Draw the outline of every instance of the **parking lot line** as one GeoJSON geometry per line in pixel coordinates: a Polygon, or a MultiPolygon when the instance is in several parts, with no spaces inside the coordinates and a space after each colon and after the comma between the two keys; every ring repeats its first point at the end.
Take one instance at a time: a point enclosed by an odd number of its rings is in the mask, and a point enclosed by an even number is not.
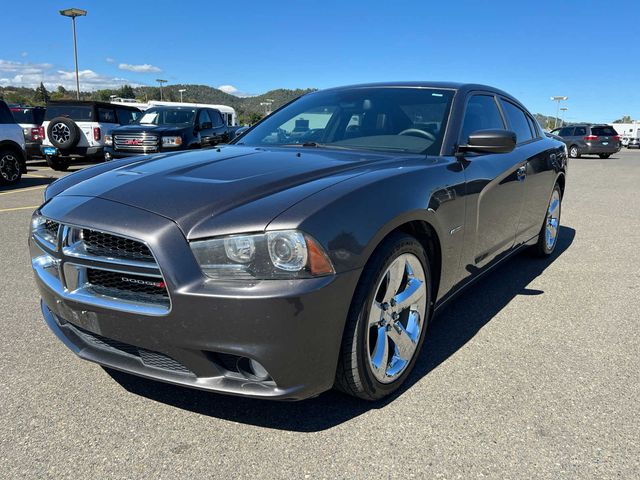
{"type": "Polygon", "coordinates": [[[31,209],[35,209],[39,206],[36,205],[35,206],[31,206],[17,207],[12,208],[0,209],[0,213],[13,211],[31,209]]]}
{"type": "Polygon", "coordinates": [[[26,192],[34,190],[46,188],[49,185],[40,185],[42,186],[38,186],[21,189],[13,190],[4,192],[0,192],[0,196],[3,195],[7,195],[19,193],[26,192]]]}

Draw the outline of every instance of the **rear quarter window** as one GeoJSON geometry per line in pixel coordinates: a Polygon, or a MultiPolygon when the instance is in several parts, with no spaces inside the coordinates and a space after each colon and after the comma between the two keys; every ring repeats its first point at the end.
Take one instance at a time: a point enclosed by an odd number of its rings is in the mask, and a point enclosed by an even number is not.
{"type": "Polygon", "coordinates": [[[516,133],[516,138],[518,144],[531,140],[533,136],[530,125],[525,112],[515,105],[502,99],[500,101],[509,126],[508,128],[516,133]]]}

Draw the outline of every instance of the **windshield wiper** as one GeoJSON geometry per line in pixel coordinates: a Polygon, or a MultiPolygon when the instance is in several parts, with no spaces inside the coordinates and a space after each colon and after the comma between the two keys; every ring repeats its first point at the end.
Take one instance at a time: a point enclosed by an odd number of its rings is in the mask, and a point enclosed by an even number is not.
{"type": "Polygon", "coordinates": [[[351,150],[352,148],[340,146],[332,144],[327,144],[309,141],[309,142],[300,143],[286,144],[275,145],[273,146],[288,147],[295,147],[316,148],[325,148],[342,149],[346,149],[351,150]]]}

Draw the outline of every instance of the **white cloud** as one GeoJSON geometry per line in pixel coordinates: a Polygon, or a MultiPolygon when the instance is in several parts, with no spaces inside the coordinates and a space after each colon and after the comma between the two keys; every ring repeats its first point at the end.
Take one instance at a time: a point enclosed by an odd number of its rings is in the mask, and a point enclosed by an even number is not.
{"type": "Polygon", "coordinates": [[[133,64],[120,63],[118,66],[119,69],[138,73],[157,73],[162,71],[161,69],[155,66],[148,64],[141,64],[137,65],[133,64]]]}
{"type": "MultiPolygon", "coordinates": [[[[42,81],[48,89],[55,89],[59,84],[68,89],[75,89],[75,72],[62,69],[54,69],[53,65],[46,63],[37,64],[33,63],[26,63],[4,60],[0,59],[0,86],[10,86],[37,87],[42,81]]],[[[103,75],[89,69],[85,69],[78,72],[81,91],[90,91],[99,89],[118,88],[125,84],[136,86],[140,85],[123,78],[103,75]]]]}
{"type": "Polygon", "coordinates": [[[232,85],[223,85],[216,87],[220,90],[224,92],[232,95],[236,95],[240,93],[238,89],[232,85]]]}
{"type": "Polygon", "coordinates": [[[106,57],[105,60],[108,63],[115,63],[115,59],[111,57],[106,57]]]}
{"type": "Polygon", "coordinates": [[[22,58],[25,58],[29,55],[28,52],[24,51],[22,52],[20,53],[22,54],[20,54],[22,58]]]}

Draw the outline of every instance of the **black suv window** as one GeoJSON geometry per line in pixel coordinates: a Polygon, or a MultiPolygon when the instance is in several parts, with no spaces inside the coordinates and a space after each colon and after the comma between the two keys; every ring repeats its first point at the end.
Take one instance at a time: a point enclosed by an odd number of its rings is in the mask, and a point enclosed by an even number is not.
{"type": "Polygon", "coordinates": [[[509,129],[516,133],[516,139],[518,144],[531,140],[533,137],[527,117],[524,111],[510,102],[501,99],[501,104],[508,122],[509,129]]]}
{"type": "Polygon", "coordinates": [[[591,126],[591,131],[592,135],[601,136],[617,136],[618,134],[614,128],[609,126],[593,126],[592,128],[591,126]]]}
{"type": "Polygon", "coordinates": [[[560,130],[558,134],[559,136],[564,137],[572,136],[573,134],[574,128],[572,127],[565,127],[561,129],[560,130]]]}
{"type": "Polygon", "coordinates": [[[16,123],[12,114],[5,102],[1,101],[0,102],[0,124],[11,124],[16,123]]]}
{"type": "Polygon", "coordinates": [[[209,112],[212,119],[213,125],[213,127],[217,127],[216,128],[220,127],[224,125],[224,121],[219,111],[215,110],[210,110],[209,112]]]}
{"type": "Polygon", "coordinates": [[[466,107],[461,134],[460,141],[466,145],[469,135],[477,130],[496,129],[504,129],[505,126],[494,97],[489,95],[474,95],[469,100],[466,107]]]}
{"type": "Polygon", "coordinates": [[[200,127],[201,127],[206,123],[212,124],[211,119],[207,110],[201,110],[199,114],[199,117],[198,122],[200,127]]]}
{"type": "Polygon", "coordinates": [[[113,109],[103,108],[98,108],[98,120],[99,122],[110,123],[117,123],[116,118],[115,112],[113,109]]]}
{"type": "Polygon", "coordinates": [[[576,136],[584,136],[587,134],[586,129],[586,127],[576,127],[573,135],[576,136]]]}
{"type": "Polygon", "coordinates": [[[141,112],[131,110],[123,109],[116,109],[118,120],[119,125],[126,125],[134,123],[139,117],[141,112]]]}

